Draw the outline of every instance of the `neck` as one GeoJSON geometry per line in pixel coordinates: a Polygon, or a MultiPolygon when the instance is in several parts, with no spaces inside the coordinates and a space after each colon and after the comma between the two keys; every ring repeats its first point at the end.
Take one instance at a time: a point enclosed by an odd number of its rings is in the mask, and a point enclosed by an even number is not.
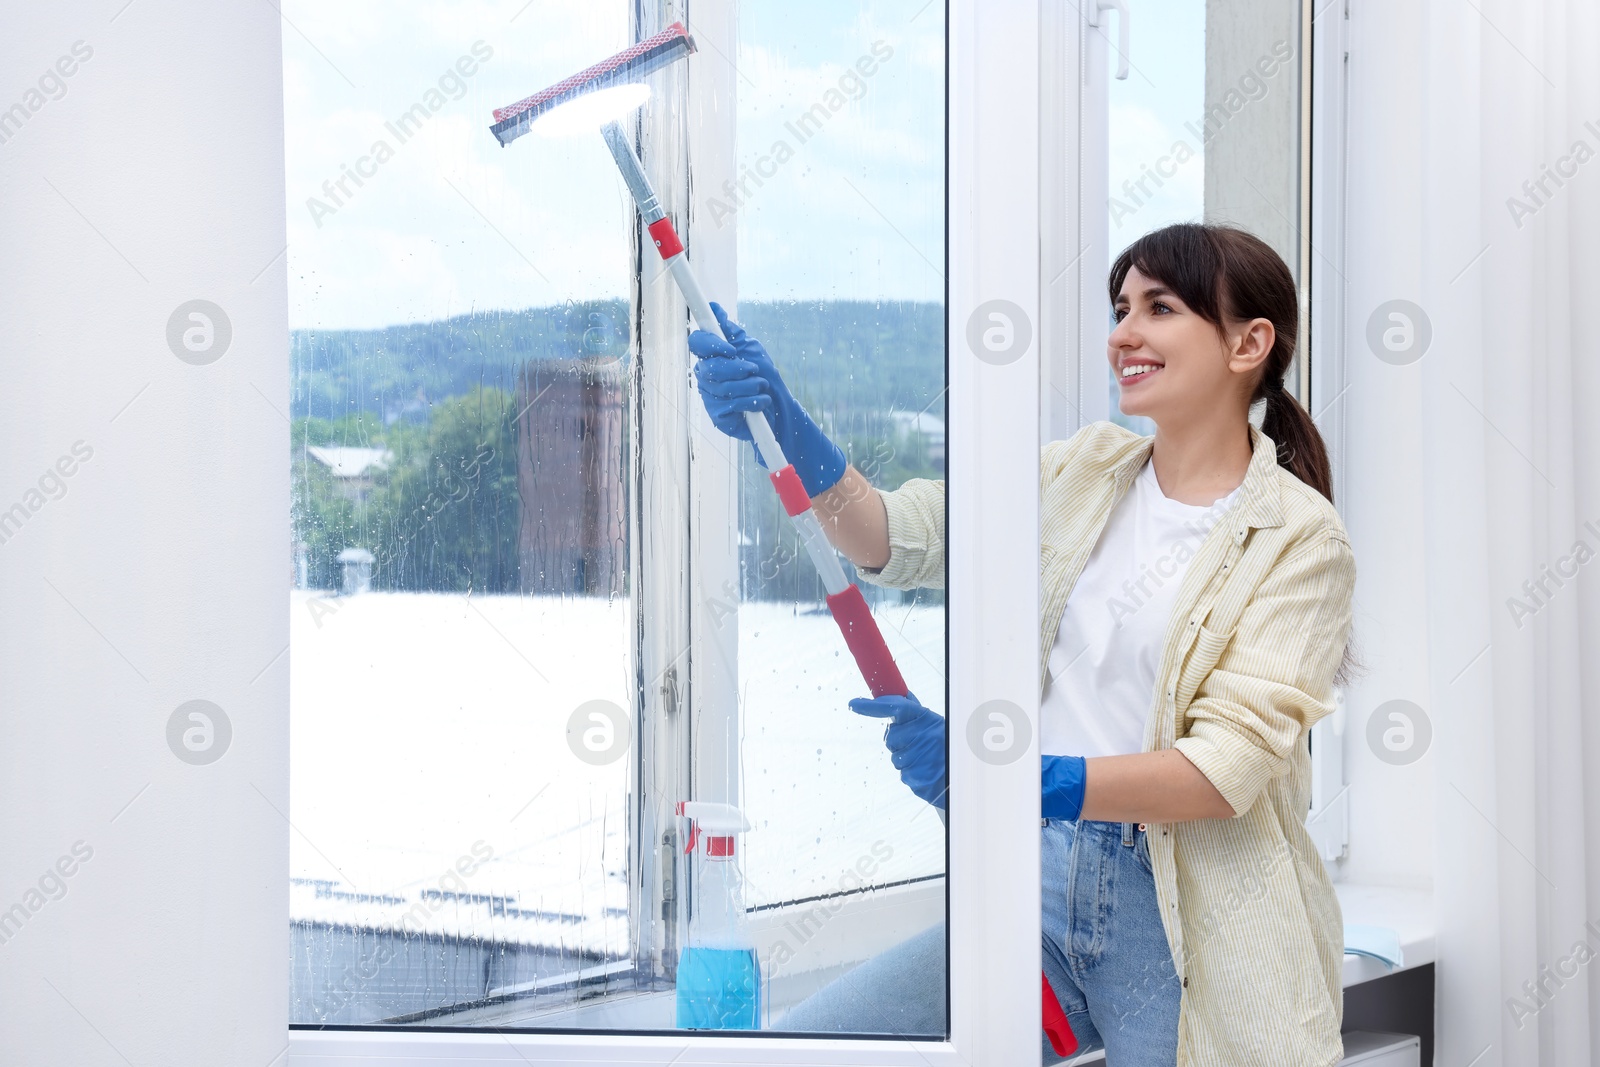
{"type": "Polygon", "coordinates": [[[1211,504],[1242,484],[1252,456],[1248,424],[1244,418],[1211,419],[1190,423],[1158,424],[1152,454],[1156,478],[1164,495],[1181,503],[1204,506],[1211,504]]]}

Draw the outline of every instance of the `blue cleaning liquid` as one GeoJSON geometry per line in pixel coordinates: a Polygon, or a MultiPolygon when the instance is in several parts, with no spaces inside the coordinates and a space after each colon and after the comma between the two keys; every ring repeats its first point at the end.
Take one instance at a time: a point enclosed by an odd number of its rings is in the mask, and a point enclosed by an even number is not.
{"type": "Polygon", "coordinates": [[[753,949],[725,949],[687,947],[680,957],[676,979],[676,1027],[693,1029],[758,1029],[760,979],[756,954],[753,949]]]}

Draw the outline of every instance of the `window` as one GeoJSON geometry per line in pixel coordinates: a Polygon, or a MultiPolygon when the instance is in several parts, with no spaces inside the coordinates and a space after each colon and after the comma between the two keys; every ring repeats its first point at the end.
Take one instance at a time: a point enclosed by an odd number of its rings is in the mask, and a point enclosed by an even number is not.
{"type": "Polygon", "coordinates": [[[1085,422],[1108,418],[1143,434],[1155,432],[1148,419],[1124,416],[1118,408],[1118,387],[1104,362],[1105,340],[1113,324],[1105,290],[1110,264],[1138,236],[1177,221],[1231,222],[1257,234],[1282,256],[1299,282],[1302,316],[1299,351],[1286,377],[1286,387],[1307,402],[1311,278],[1316,266],[1310,236],[1310,12],[1300,0],[1128,0],[1118,4],[1083,5],[1048,42],[1046,64],[1060,67],[1047,85],[1046,102],[1079,150],[1046,162],[1046,179],[1062,199],[1057,229],[1047,232],[1046,278],[1066,318],[1045,335],[1056,345],[1046,398],[1044,440],[1064,438],[1085,422]]]}
{"type": "MultiPolygon", "coordinates": [[[[774,2],[739,5],[735,188],[709,191],[702,207],[711,225],[737,230],[739,313],[747,327],[767,344],[796,396],[876,487],[892,490],[910,478],[944,479],[945,405],[944,215],[944,15],[941,5],[876,0],[843,8],[824,5],[797,21],[792,7],[774,2]]],[[[868,691],[821,602],[823,591],[761,469],[746,447],[740,450],[741,609],[738,648],[743,794],[753,823],[747,869],[752,905],[801,918],[777,952],[795,959],[768,970],[774,1009],[796,1000],[826,975],[944,919],[945,839],[942,821],[885,767],[882,723],[851,714],[845,702],[868,691]],[[810,931],[803,918],[815,898],[833,898],[845,928],[850,908],[897,897],[903,905],[881,910],[870,935],[857,928],[843,941],[810,931]],[[866,880],[885,894],[843,891],[866,880]]],[[[909,687],[928,708],[945,713],[946,631],[943,588],[897,591],[860,582],[909,687]]]]}
{"type": "Polygon", "coordinates": [[[288,14],[305,35],[286,35],[293,400],[292,820],[291,1022],[318,1025],[443,1022],[527,984],[583,973],[609,974],[629,958],[628,768],[623,759],[633,702],[629,672],[633,590],[624,460],[630,388],[631,207],[619,198],[609,160],[588,138],[542,139],[536,151],[500,152],[484,127],[490,108],[554,78],[571,57],[614,52],[632,40],[626,3],[538,4],[517,18],[455,19],[448,4],[405,4],[376,19],[314,4],[288,14]],[[583,747],[606,729],[616,753],[583,747]]]}
{"type": "MultiPolygon", "coordinates": [[[[749,447],[714,437],[688,382],[682,304],[639,242],[637,216],[598,132],[530,136],[502,151],[487,130],[490,111],[552,83],[682,16],[668,6],[538,1],[473,7],[419,1],[372,19],[335,7],[287,4],[285,46],[293,383],[291,1017],[293,1026],[483,1030],[669,1031],[691,917],[715,892],[691,858],[677,800],[734,803],[752,826],[738,841],[747,925],[760,957],[762,1029],[835,975],[945,918],[945,826],[899,782],[882,747],[882,723],[852,715],[845,702],[867,691],[822,603],[820,586],[749,447]]],[[[940,4],[883,2],[813,10],[800,27],[780,4],[742,4],[738,20],[691,22],[700,51],[650,80],[655,97],[627,124],[711,291],[767,344],[793,391],[877,486],[945,476],[945,19],[940,4]],[[731,124],[703,119],[709,106],[731,109],[731,124]]],[[[864,589],[911,688],[928,707],[945,711],[947,625],[943,589],[864,589]]]]}

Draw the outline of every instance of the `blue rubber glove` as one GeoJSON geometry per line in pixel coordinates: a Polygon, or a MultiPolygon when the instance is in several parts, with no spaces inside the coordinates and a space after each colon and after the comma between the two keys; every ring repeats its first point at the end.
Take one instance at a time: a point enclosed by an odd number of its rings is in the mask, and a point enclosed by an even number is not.
{"type": "Polygon", "coordinates": [[[918,797],[941,809],[946,807],[947,779],[945,757],[946,722],[943,717],[921,705],[912,693],[905,696],[888,695],[875,698],[856,698],[849,701],[850,710],[863,715],[892,718],[883,738],[902,780],[918,797]]]}
{"type": "Polygon", "coordinates": [[[1043,817],[1072,821],[1078,821],[1083,806],[1086,777],[1086,761],[1084,757],[1052,755],[1045,755],[1041,757],[1042,785],[1041,810],[1043,817]]]}
{"type": "Polygon", "coordinates": [[[688,341],[690,351],[698,358],[694,367],[699,392],[716,428],[738,440],[752,440],[743,412],[762,411],[770,422],[777,440],[808,493],[813,497],[834,486],[844,474],[848,463],[843,451],[830,441],[790,393],[762,344],[729,319],[721,306],[713,302],[710,306],[724,332],[725,338],[701,329],[691,332],[688,341]]]}
{"type": "MultiPolygon", "coordinates": [[[[909,693],[905,696],[852,699],[849,703],[851,710],[864,715],[893,718],[885,734],[885,743],[892,755],[892,763],[901,773],[902,781],[920,798],[942,809],[946,807],[947,779],[945,761],[946,720],[923,706],[909,693]]],[[[1041,759],[1041,812],[1044,817],[1072,821],[1079,820],[1084,799],[1086,776],[1086,759],[1075,756],[1044,755],[1041,759]]]]}

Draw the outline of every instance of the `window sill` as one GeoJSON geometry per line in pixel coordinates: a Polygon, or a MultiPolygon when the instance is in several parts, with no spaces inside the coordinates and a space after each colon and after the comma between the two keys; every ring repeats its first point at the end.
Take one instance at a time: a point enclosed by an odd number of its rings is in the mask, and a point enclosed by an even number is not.
{"type": "MultiPolygon", "coordinates": [[[[1435,962],[1435,931],[1432,891],[1351,883],[1336,883],[1334,888],[1339,899],[1345,922],[1392,927],[1398,932],[1404,957],[1404,966],[1389,969],[1380,960],[1346,952],[1343,963],[1343,984],[1345,988],[1367,981],[1435,962]]],[[[1104,1050],[1071,1060],[1074,1065],[1104,1062],[1104,1050]]]]}
{"type": "Polygon", "coordinates": [[[1433,895],[1432,891],[1355,883],[1333,883],[1346,923],[1392,927],[1398,934],[1404,958],[1403,966],[1390,969],[1382,962],[1370,957],[1346,953],[1343,962],[1343,985],[1347,988],[1353,985],[1434,962],[1436,953],[1433,895]]]}

